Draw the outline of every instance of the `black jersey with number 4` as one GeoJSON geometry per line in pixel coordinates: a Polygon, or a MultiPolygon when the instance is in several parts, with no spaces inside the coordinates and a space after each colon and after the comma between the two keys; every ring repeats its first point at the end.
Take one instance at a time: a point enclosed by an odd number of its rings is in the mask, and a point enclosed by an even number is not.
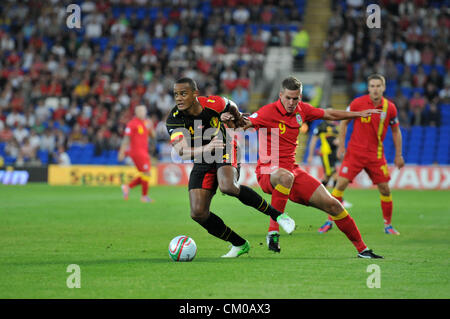
{"type": "MultiPolygon", "coordinates": [[[[197,98],[203,109],[199,115],[195,116],[188,115],[181,111],[175,106],[171,111],[166,121],[166,125],[170,138],[172,144],[186,137],[186,140],[191,147],[208,144],[217,135],[221,136],[226,144],[226,150],[232,149],[234,154],[236,154],[236,145],[234,145],[229,148],[229,143],[231,143],[231,139],[227,137],[226,128],[220,120],[220,114],[229,110],[230,101],[224,97],[216,96],[211,96],[205,97],[201,96],[197,98]],[[197,141],[200,139],[201,143],[197,141]]],[[[230,159],[230,155],[224,155],[224,160],[230,159]]]]}

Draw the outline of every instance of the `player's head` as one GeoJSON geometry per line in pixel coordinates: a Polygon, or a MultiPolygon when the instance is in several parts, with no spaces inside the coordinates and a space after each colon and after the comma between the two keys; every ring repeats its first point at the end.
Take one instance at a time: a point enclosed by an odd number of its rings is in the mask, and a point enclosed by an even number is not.
{"type": "Polygon", "coordinates": [[[379,74],[373,74],[368,77],[368,87],[369,95],[372,100],[377,100],[381,99],[386,87],[385,88],[386,82],[384,76],[383,76],[379,74]]]}
{"type": "Polygon", "coordinates": [[[301,99],[302,93],[302,83],[296,78],[292,76],[287,77],[289,78],[284,79],[281,86],[281,90],[279,94],[280,99],[282,104],[288,113],[292,113],[296,108],[298,103],[301,99]]]}
{"type": "Polygon", "coordinates": [[[147,114],[147,109],[145,105],[137,105],[135,109],[135,114],[137,118],[144,120],[146,118],[147,114]]]}
{"type": "Polygon", "coordinates": [[[197,84],[194,80],[190,78],[185,77],[177,80],[174,85],[174,92],[173,90],[175,102],[179,110],[183,111],[189,109],[197,100],[199,93],[198,89],[197,84]]]}

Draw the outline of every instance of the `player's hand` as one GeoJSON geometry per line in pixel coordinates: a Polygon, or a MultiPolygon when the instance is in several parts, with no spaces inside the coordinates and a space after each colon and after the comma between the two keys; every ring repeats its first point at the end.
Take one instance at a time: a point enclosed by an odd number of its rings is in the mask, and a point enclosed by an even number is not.
{"type": "Polygon", "coordinates": [[[235,118],[234,117],[231,113],[227,112],[223,112],[225,113],[222,113],[220,118],[222,122],[227,126],[225,127],[231,128],[235,128],[236,126],[235,121],[234,123],[235,118]]]}
{"type": "Polygon", "coordinates": [[[358,113],[360,113],[360,117],[367,117],[371,115],[372,114],[381,114],[382,112],[382,110],[380,109],[367,109],[369,110],[365,110],[358,113]]]}
{"type": "Polygon", "coordinates": [[[222,113],[220,117],[221,121],[225,122],[229,121],[233,121],[235,119],[233,115],[232,114],[228,112],[223,112],[225,113],[222,113]]]}
{"type": "Polygon", "coordinates": [[[345,153],[345,151],[346,151],[344,146],[339,145],[337,151],[337,155],[338,159],[342,159],[344,157],[345,153]]]}
{"type": "Polygon", "coordinates": [[[401,168],[403,167],[405,163],[404,164],[404,159],[402,155],[399,155],[394,158],[394,163],[396,167],[400,169],[401,168]]]}
{"type": "Polygon", "coordinates": [[[207,144],[205,148],[209,151],[216,149],[224,149],[225,145],[222,139],[219,139],[216,135],[211,141],[209,144],[207,144]]]}
{"type": "Polygon", "coordinates": [[[119,152],[118,155],[118,161],[121,162],[123,161],[125,157],[125,153],[123,152],[119,152]]]}

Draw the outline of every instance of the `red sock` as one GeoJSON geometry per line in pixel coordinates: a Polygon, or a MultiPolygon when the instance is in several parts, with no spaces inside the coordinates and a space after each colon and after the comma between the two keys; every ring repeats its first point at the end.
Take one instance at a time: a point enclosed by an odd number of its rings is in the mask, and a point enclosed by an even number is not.
{"type": "MultiPolygon", "coordinates": [[[[285,208],[286,205],[289,198],[290,189],[287,188],[279,184],[278,184],[272,192],[272,194],[271,205],[276,209],[281,212],[284,212],[285,208]]],[[[279,232],[279,224],[271,218],[270,217],[270,222],[268,232],[275,231],[279,232]]]]}
{"type": "Polygon", "coordinates": [[[381,206],[384,220],[384,224],[389,225],[391,224],[393,208],[392,196],[391,195],[387,196],[380,195],[381,201],[381,206]]]}
{"type": "Polygon", "coordinates": [[[142,174],[141,177],[142,192],[142,196],[147,196],[149,187],[150,176],[145,174],[142,174]]]}
{"type": "Polygon", "coordinates": [[[144,180],[143,179],[141,183],[142,187],[142,196],[147,196],[149,187],[149,182],[144,180]]]}
{"type": "Polygon", "coordinates": [[[141,177],[139,176],[137,177],[131,181],[128,185],[131,189],[132,188],[140,184],[141,184],[141,177]]]}
{"type": "Polygon", "coordinates": [[[360,252],[367,248],[367,247],[363,241],[360,233],[353,219],[345,209],[344,211],[337,216],[333,217],[335,223],[338,228],[343,232],[356,248],[358,252],[360,252]]]}

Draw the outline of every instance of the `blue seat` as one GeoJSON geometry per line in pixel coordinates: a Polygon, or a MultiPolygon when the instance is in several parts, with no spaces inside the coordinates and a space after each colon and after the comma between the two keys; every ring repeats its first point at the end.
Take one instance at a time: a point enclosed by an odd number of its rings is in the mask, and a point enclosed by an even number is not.
{"type": "Polygon", "coordinates": [[[139,7],[141,8],[137,8],[136,13],[137,18],[140,20],[146,19],[144,18],[149,14],[146,8],[139,7]]]}
{"type": "Polygon", "coordinates": [[[436,65],[435,67],[438,72],[441,76],[445,77],[446,73],[446,70],[445,66],[441,65],[436,65]]]}
{"type": "Polygon", "coordinates": [[[429,75],[430,74],[432,69],[433,69],[433,66],[425,64],[422,65],[422,66],[426,75],[429,75]]]}
{"type": "Polygon", "coordinates": [[[402,94],[407,98],[408,98],[408,99],[412,97],[412,92],[413,92],[412,88],[404,87],[402,87],[401,90],[402,94]]]}
{"type": "Polygon", "coordinates": [[[157,18],[159,9],[155,7],[152,7],[150,8],[148,13],[151,20],[156,20],[157,18]]]}
{"type": "Polygon", "coordinates": [[[397,62],[396,67],[398,74],[402,74],[404,71],[404,65],[402,63],[398,63],[397,62]]]}

